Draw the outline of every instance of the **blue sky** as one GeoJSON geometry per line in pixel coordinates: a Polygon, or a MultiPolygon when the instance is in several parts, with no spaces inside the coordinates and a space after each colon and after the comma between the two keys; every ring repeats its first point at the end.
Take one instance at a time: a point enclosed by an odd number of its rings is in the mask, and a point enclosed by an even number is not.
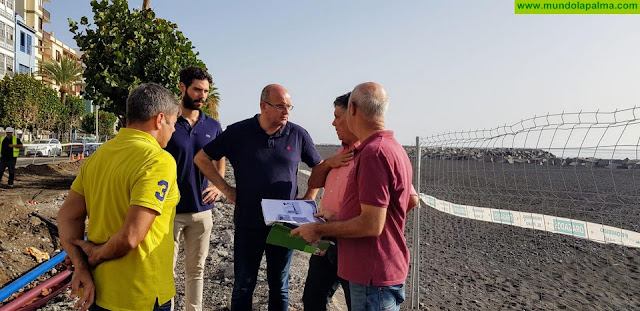
{"type": "MultiPolygon", "coordinates": [[[[173,21],[192,42],[212,74],[221,94],[220,116],[223,127],[259,113],[259,93],[267,83],[280,83],[290,90],[295,107],[290,120],[307,128],[316,143],[338,143],[332,126],[333,100],[363,81],[377,81],[386,88],[390,96],[387,124],[402,144],[413,144],[416,136],[426,136],[443,132],[491,128],[547,113],[607,110],[632,107],[639,103],[640,59],[640,20],[637,15],[515,15],[512,0],[458,1],[205,1],[197,0],[183,1],[151,0],[151,4],[159,17],[173,21]]],[[[88,0],[53,0],[44,7],[51,12],[51,23],[44,28],[70,46],[76,45],[68,31],[67,17],[78,21],[82,15],[92,16],[88,0]]],[[[130,7],[140,7],[143,0],[129,1],[130,7]]]]}

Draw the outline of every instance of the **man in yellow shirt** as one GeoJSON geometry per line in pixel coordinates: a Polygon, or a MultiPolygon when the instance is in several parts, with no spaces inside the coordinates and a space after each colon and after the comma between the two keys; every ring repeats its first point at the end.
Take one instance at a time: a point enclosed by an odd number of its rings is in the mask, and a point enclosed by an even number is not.
{"type": "Polygon", "coordinates": [[[175,295],[172,266],[173,246],[173,223],[176,205],[179,200],[179,193],[176,183],[176,163],[171,155],[163,150],[172,135],[180,107],[173,94],[158,84],[143,84],[131,91],[127,101],[126,113],[127,127],[120,130],[115,138],[105,143],[83,164],[57,217],[62,245],[76,268],[72,280],[72,296],[81,295],[75,307],[84,310],[170,310],[170,299],[175,295]],[[86,217],[89,221],[87,231],[87,241],[83,241],[86,217]]]}

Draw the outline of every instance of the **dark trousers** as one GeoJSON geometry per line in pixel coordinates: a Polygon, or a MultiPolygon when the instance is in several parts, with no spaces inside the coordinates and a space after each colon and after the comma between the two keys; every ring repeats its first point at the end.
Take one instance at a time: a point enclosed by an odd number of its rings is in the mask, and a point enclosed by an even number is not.
{"type": "MultiPolygon", "coordinates": [[[[171,300],[170,300],[166,303],[162,305],[158,305],[158,301],[156,298],[156,302],[154,307],[151,311],[170,311],[171,309],[171,300]]],[[[110,310],[103,308],[99,306],[94,303],[88,310],[91,311],[110,311],[110,310]]]]}
{"type": "Polygon", "coordinates": [[[292,256],[293,250],[274,245],[266,244],[266,240],[270,227],[262,229],[242,228],[236,227],[234,237],[234,272],[235,276],[231,308],[232,311],[241,311],[252,310],[252,297],[256,285],[258,272],[261,260],[264,252],[266,257],[267,269],[267,280],[269,288],[269,298],[268,311],[284,311],[288,310],[289,298],[289,269],[292,256]]]}
{"type": "Polygon", "coordinates": [[[0,182],[4,174],[6,168],[8,168],[9,174],[8,185],[13,185],[15,176],[15,170],[17,159],[15,158],[9,159],[11,160],[0,159],[0,182]]]}
{"type": "Polygon", "coordinates": [[[327,311],[327,305],[340,285],[342,285],[348,309],[351,310],[349,284],[349,282],[341,278],[337,274],[337,246],[331,244],[325,255],[321,256],[312,255],[309,261],[309,267],[304,289],[303,298],[304,311],[327,311]]]}

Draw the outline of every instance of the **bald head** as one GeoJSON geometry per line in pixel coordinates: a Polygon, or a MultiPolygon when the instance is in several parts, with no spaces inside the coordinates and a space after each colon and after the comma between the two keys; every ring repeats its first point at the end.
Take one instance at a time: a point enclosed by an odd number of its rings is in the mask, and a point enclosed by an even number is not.
{"type": "Polygon", "coordinates": [[[265,86],[262,91],[260,100],[269,102],[271,100],[270,96],[274,96],[279,98],[283,98],[290,97],[288,91],[282,86],[278,84],[270,84],[266,86],[265,86]]]}
{"type": "Polygon", "coordinates": [[[283,86],[276,84],[269,84],[263,88],[261,93],[260,104],[261,113],[259,119],[261,127],[268,133],[272,134],[273,133],[285,125],[288,121],[289,113],[293,106],[291,104],[291,97],[287,90],[283,86]]]}
{"type": "Polygon", "coordinates": [[[360,109],[365,117],[370,118],[383,118],[388,106],[388,98],[387,93],[382,86],[374,82],[368,82],[357,85],[353,90],[349,99],[349,103],[354,105],[360,109]]]}

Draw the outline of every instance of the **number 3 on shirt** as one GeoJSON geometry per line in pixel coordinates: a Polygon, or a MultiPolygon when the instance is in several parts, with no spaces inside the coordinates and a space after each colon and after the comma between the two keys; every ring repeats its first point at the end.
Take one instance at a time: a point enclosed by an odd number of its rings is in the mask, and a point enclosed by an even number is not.
{"type": "Polygon", "coordinates": [[[158,200],[162,201],[165,199],[167,188],[168,190],[168,182],[162,180],[158,182],[158,185],[162,187],[160,192],[156,192],[155,195],[158,200]]]}

